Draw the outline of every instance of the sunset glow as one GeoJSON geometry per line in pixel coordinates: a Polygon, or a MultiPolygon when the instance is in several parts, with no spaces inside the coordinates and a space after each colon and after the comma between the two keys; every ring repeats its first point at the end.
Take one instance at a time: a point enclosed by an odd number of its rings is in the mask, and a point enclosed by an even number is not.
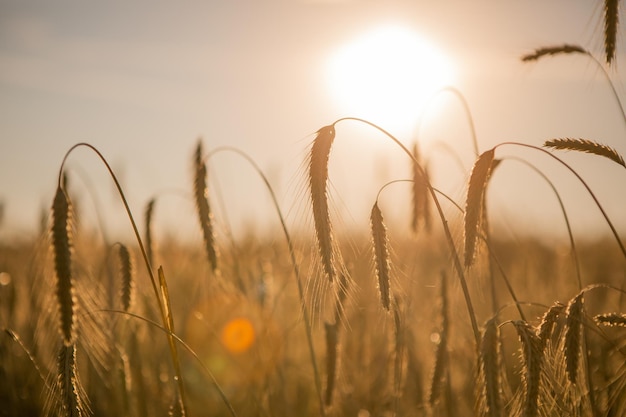
{"type": "Polygon", "coordinates": [[[329,68],[329,83],[330,91],[343,113],[358,117],[362,117],[392,129],[410,129],[427,102],[438,89],[453,82],[454,78],[453,65],[440,50],[412,30],[398,26],[385,26],[365,33],[337,49],[330,59],[329,68]]]}

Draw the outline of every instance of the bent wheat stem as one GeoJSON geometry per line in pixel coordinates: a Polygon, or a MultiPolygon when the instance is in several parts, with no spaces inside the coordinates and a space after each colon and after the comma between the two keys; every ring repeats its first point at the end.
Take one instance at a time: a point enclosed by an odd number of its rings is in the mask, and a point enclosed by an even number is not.
{"type": "MultiPolygon", "coordinates": [[[[475,311],[473,307],[462,264],[457,250],[442,207],[438,199],[435,191],[430,182],[426,180],[426,185],[433,201],[434,202],[443,227],[446,240],[452,254],[455,269],[461,285],[475,340],[475,347],[478,347],[480,342],[480,334],[476,318],[475,311]]],[[[344,117],[334,122],[333,126],[342,121],[346,121],[350,120],[360,122],[368,125],[378,130],[398,145],[411,160],[415,162],[426,179],[426,174],[421,166],[414,157],[411,151],[394,136],[384,129],[373,123],[363,119],[352,117],[344,117]]]]}

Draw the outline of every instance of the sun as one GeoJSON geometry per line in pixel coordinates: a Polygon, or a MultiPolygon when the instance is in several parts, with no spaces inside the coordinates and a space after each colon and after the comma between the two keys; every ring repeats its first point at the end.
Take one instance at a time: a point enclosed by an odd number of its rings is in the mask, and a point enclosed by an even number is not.
{"type": "Polygon", "coordinates": [[[328,67],[328,76],[330,91],[340,110],[347,116],[361,117],[388,129],[411,131],[424,108],[433,95],[444,86],[453,84],[454,78],[453,65],[444,53],[414,31],[406,27],[394,26],[380,27],[362,34],[339,48],[331,56],[328,67]]]}

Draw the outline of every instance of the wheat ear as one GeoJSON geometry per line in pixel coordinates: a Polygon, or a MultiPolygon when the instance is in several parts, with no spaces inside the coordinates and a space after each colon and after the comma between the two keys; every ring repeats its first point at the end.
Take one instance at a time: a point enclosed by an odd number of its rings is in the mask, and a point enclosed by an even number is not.
{"type": "Polygon", "coordinates": [[[75,344],[61,346],[57,359],[57,381],[61,397],[61,406],[65,415],[69,417],[80,417],[90,414],[88,405],[83,399],[84,394],[78,378],[78,374],[76,362],[76,348],[75,344]]]}
{"type": "Polygon", "coordinates": [[[154,265],[154,242],[152,230],[152,221],[154,213],[154,207],[156,202],[156,198],[152,198],[146,206],[145,215],[145,244],[146,254],[149,264],[152,268],[154,265]]]}
{"type": "Polygon", "coordinates": [[[121,297],[122,307],[125,312],[129,311],[133,303],[135,290],[134,267],[131,255],[127,247],[120,243],[118,253],[120,261],[120,274],[122,283],[121,288],[121,297]]]}
{"type": "Polygon", "coordinates": [[[555,139],[544,141],[544,146],[550,148],[561,150],[573,150],[597,155],[605,157],[613,161],[626,168],[626,165],[622,156],[614,149],[606,145],[593,141],[585,139],[561,138],[555,139]]]}
{"type": "Polygon", "coordinates": [[[58,185],[52,208],[52,240],[54,255],[54,262],[56,278],[56,294],[60,319],[60,331],[65,345],[69,346],[74,343],[76,336],[76,316],[77,304],[74,279],[72,272],[72,256],[73,252],[72,233],[72,220],[71,203],[62,188],[58,185]]]}
{"type": "Polygon", "coordinates": [[[500,358],[500,349],[499,330],[495,318],[491,318],[486,324],[482,336],[480,346],[480,367],[484,380],[484,389],[482,393],[486,409],[486,415],[490,417],[499,417],[503,415],[501,395],[500,358]]]}
{"type": "Polygon", "coordinates": [[[390,310],[391,301],[390,280],[390,266],[387,231],[383,219],[382,213],[376,201],[371,211],[370,221],[374,252],[374,259],[376,266],[376,273],[378,281],[378,286],[380,294],[381,304],[386,311],[390,310]]]}
{"type": "Polygon", "coordinates": [[[523,379],[525,387],[525,395],[523,407],[523,417],[533,417],[538,415],[539,409],[538,410],[539,403],[540,377],[543,359],[543,353],[541,349],[539,338],[530,325],[526,321],[518,320],[513,322],[518,334],[521,343],[524,363],[523,365],[524,373],[523,379]]]}
{"type": "Polygon", "coordinates": [[[334,258],[333,237],[329,211],[327,190],[328,176],[328,162],[331,148],[335,135],[335,130],[334,125],[329,125],[318,130],[317,135],[311,147],[309,159],[309,179],[310,193],[318,248],[322,263],[325,275],[332,282],[337,274],[334,262],[334,258]]]}
{"type": "Polygon", "coordinates": [[[545,47],[535,49],[532,53],[522,56],[521,60],[525,62],[534,61],[538,60],[545,56],[550,56],[562,54],[570,54],[577,53],[588,54],[588,52],[583,48],[577,45],[563,44],[564,45],[545,47]]]}
{"type": "Polygon", "coordinates": [[[566,314],[565,341],[565,351],[566,369],[568,380],[573,384],[577,383],[578,368],[580,357],[581,343],[581,335],[583,327],[582,322],[584,311],[584,305],[583,293],[581,292],[568,303],[566,314]]]}
{"type": "Polygon", "coordinates": [[[619,18],[619,0],[604,0],[604,43],[606,62],[610,66],[615,58],[616,46],[616,39],[618,30],[619,18]]]}
{"type": "Polygon", "coordinates": [[[557,322],[559,317],[565,309],[565,305],[559,302],[555,302],[546,312],[543,316],[538,328],[537,334],[539,338],[541,351],[544,351],[547,344],[547,342],[552,335],[553,329],[557,322]]]}
{"type": "Polygon", "coordinates": [[[614,312],[615,313],[611,313],[601,314],[594,316],[594,320],[599,324],[612,327],[614,326],[621,327],[626,327],[626,314],[614,312]]]}
{"type": "Polygon", "coordinates": [[[203,234],[205,248],[209,263],[213,272],[217,272],[218,266],[218,256],[216,248],[212,220],[213,216],[210,207],[208,198],[207,179],[207,170],[206,165],[203,159],[203,150],[202,143],[199,139],[194,156],[194,195],[198,217],[203,234]]]}
{"type": "Polygon", "coordinates": [[[465,266],[468,267],[472,265],[474,259],[481,221],[484,202],[484,196],[494,159],[495,149],[490,149],[479,156],[475,163],[470,177],[467,195],[464,224],[465,228],[465,266]]]}

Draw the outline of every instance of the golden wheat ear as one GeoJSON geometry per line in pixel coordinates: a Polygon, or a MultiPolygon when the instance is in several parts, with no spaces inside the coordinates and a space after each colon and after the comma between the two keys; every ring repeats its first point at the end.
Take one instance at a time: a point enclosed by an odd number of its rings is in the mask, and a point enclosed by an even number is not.
{"type": "Polygon", "coordinates": [[[500,364],[500,347],[499,330],[495,318],[491,318],[486,324],[481,339],[479,356],[480,366],[479,372],[481,373],[483,386],[481,395],[485,411],[484,415],[494,417],[503,415],[500,364]]]}
{"type": "Polygon", "coordinates": [[[121,291],[121,302],[123,311],[128,312],[132,306],[134,299],[135,288],[134,267],[132,257],[127,247],[123,244],[119,244],[118,252],[120,263],[121,291]]]}
{"type": "Polygon", "coordinates": [[[520,320],[516,320],[513,324],[518,334],[522,349],[523,367],[523,379],[525,387],[525,393],[523,411],[523,416],[535,416],[539,415],[539,402],[540,382],[543,360],[543,354],[540,341],[533,328],[527,322],[520,320]]]}
{"type": "Polygon", "coordinates": [[[76,341],[76,315],[77,305],[75,284],[72,272],[72,255],[73,251],[72,234],[72,218],[71,203],[60,185],[57,188],[52,208],[52,243],[54,255],[54,263],[56,279],[56,295],[59,313],[59,329],[65,346],[70,346],[76,341]]]}
{"type": "Polygon", "coordinates": [[[560,138],[544,141],[544,147],[560,150],[569,150],[583,152],[602,156],[609,159],[626,168],[626,164],[622,156],[614,149],[606,145],[593,141],[585,139],[560,138]]]}
{"type": "Polygon", "coordinates": [[[565,344],[565,349],[566,371],[568,379],[572,384],[576,384],[577,380],[582,342],[582,338],[584,309],[584,303],[583,292],[581,292],[568,303],[566,311],[565,344]]]}
{"type": "Polygon", "coordinates": [[[549,308],[543,316],[538,328],[537,334],[539,338],[541,350],[544,351],[546,347],[548,341],[552,335],[555,326],[557,322],[559,317],[565,310],[565,305],[557,301],[549,308]]]}
{"type": "Polygon", "coordinates": [[[376,267],[376,273],[378,281],[378,287],[380,294],[381,304],[386,311],[390,311],[391,302],[390,279],[390,257],[388,247],[388,242],[387,231],[383,219],[382,213],[377,201],[372,208],[370,217],[371,229],[374,252],[374,259],[376,267]]]}
{"type": "Polygon", "coordinates": [[[471,266],[474,260],[477,240],[478,240],[483,209],[485,192],[487,185],[493,166],[495,149],[491,149],[481,154],[476,161],[473,167],[469,182],[465,211],[464,225],[465,237],[465,267],[471,266]]]}
{"type": "Polygon", "coordinates": [[[212,221],[213,217],[208,199],[207,176],[207,169],[203,157],[203,152],[202,141],[199,139],[194,156],[194,197],[198,216],[203,235],[207,257],[211,268],[214,273],[218,271],[218,256],[215,242],[213,225],[212,221]]]}
{"type": "Polygon", "coordinates": [[[335,264],[334,253],[332,228],[330,219],[327,188],[328,180],[328,163],[330,152],[335,136],[335,129],[333,124],[319,129],[311,147],[309,157],[309,170],[308,174],[310,195],[312,206],[317,244],[324,272],[329,281],[334,281],[337,273],[335,264]]]}

